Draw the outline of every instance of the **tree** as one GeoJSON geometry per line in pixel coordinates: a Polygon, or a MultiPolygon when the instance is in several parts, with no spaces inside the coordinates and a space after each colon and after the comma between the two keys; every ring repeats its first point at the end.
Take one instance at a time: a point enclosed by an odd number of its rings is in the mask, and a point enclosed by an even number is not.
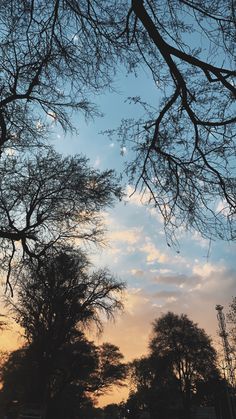
{"type": "MultiPolygon", "coordinates": [[[[58,122],[66,129],[70,126],[70,110],[83,110],[90,114],[93,110],[87,99],[91,94],[100,92],[110,85],[119,61],[136,74],[143,64],[151,73],[160,105],[155,109],[136,97],[132,101],[144,106],[145,116],[138,121],[125,120],[118,132],[122,142],[128,139],[135,154],[134,160],[129,162],[127,171],[136,189],[140,187],[148,202],[158,208],[163,216],[167,233],[181,225],[196,229],[205,237],[235,239],[234,215],[235,211],[235,178],[233,157],[235,153],[233,126],[234,121],[235,77],[236,73],[233,69],[235,16],[231,0],[204,1],[175,0],[155,1],[134,0],[130,1],[56,0],[49,4],[45,0],[19,1],[11,0],[11,8],[8,1],[3,0],[0,8],[1,24],[1,99],[0,103],[1,151],[7,147],[19,148],[42,144],[48,130],[47,116],[58,122]]],[[[173,241],[173,235],[168,234],[168,239],[173,241]]]]}
{"type": "Polygon", "coordinates": [[[209,406],[216,405],[216,401],[222,400],[223,388],[223,383],[216,365],[216,354],[210,339],[205,332],[183,314],[179,316],[169,312],[154,321],[152,336],[150,342],[148,355],[132,362],[130,366],[130,374],[132,389],[126,404],[126,408],[129,413],[128,417],[135,418],[147,413],[151,419],[176,419],[185,417],[190,419],[193,406],[209,406]]]}
{"type": "Polygon", "coordinates": [[[0,160],[0,245],[5,258],[2,264],[8,271],[7,281],[9,282],[12,264],[17,255],[23,259],[30,257],[40,258],[50,246],[57,244],[59,246],[63,243],[72,242],[78,239],[98,243],[103,240],[103,229],[101,221],[101,210],[113,204],[115,199],[121,196],[121,190],[113,171],[109,170],[100,172],[89,167],[87,158],[80,156],[68,157],[64,158],[51,149],[42,155],[28,156],[24,158],[20,156],[9,156],[0,160]],[[16,246],[16,242],[20,242],[21,246],[16,246]]]}
{"type": "Polygon", "coordinates": [[[157,411],[158,413],[158,419],[177,419],[182,412],[182,402],[181,395],[177,379],[167,360],[160,357],[155,354],[155,356],[149,355],[136,360],[131,363],[130,368],[131,381],[133,388],[126,403],[126,407],[129,413],[128,418],[135,418],[146,414],[152,419],[157,418],[157,411]]]}
{"type": "MultiPolygon", "coordinates": [[[[94,412],[93,407],[97,394],[109,390],[110,386],[115,384],[120,386],[126,375],[126,369],[125,365],[122,361],[122,356],[118,348],[116,348],[117,359],[113,356],[111,361],[116,370],[114,375],[112,370],[104,372],[101,368],[102,355],[111,344],[105,344],[101,347],[97,346],[90,342],[81,334],[80,338],[71,344],[66,344],[57,352],[57,359],[53,363],[54,372],[53,377],[53,384],[50,389],[51,394],[47,401],[47,412],[46,417],[50,418],[55,417],[62,419],[83,417],[88,418],[96,416],[94,412]]],[[[28,346],[11,353],[8,359],[3,366],[1,376],[3,383],[3,388],[0,394],[1,406],[5,407],[5,413],[13,400],[18,402],[18,411],[24,406],[37,406],[42,407],[42,390],[40,379],[42,374],[39,363],[31,347],[28,346]]],[[[105,356],[109,359],[108,351],[105,356]]]]}
{"type": "Polygon", "coordinates": [[[100,92],[110,84],[111,76],[110,70],[121,46],[121,42],[116,35],[116,22],[114,18],[115,5],[95,4],[87,0],[80,2],[55,0],[49,5],[47,1],[4,1],[0,5],[1,26],[0,31],[1,58],[0,99],[0,170],[1,176],[0,231],[3,265],[8,271],[7,280],[8,285],[14,258],[17,252],[30,257],[39,257],[49,245],[64,241],[85,238],[96,242],[101,239],[102,228],[100,223],[99,210],[112,203],[114,197],[120,195],[118,186],[111,170],[102,173],[89,169],[85,158],[79,157],[63,159],[52,152],[44,153],[43,159],[39,157],[44,147],[48,148],[47,140],[52,130],[52,121],[60,123],[64,130],[72,128],[70,118],[72,110],[82,110],[86,116],[96,115],[97,111],[87,98],[92,94],[100,92]],[[93,62],[88,61],[89,56],[94,57],[93,62]],[[16,246],[19,241],[23,247],[16,246]]]}
{"type": "Polygon", "coordinates": [[[216,353],[207,334],[194,323],[185,315],[179,315],[169,312],[153,322],[153,335],[150,342],[150,352],[152,357],[160,359],[168,366],[177,379],[179,384],[179,388],[183,398],[183,403],[187,419],[190,417],[190,409],[192,402],[193,394],[196,390],[196,384],[201,380],[208,380],[210,377],[217,376],[216,359],[216,353]]]}
{"type": "Polygon", "coordinates": [[[153,1],[133,0],[127,21],[126,30],[130,47],[136,46],[144,62],[150,71],[155,83],[160,104],[157,109],[138,97],[130,99],[144,107],[145,115],[139,120],[125,120],[117,132],[123,144],[129,142],[135,156],[132,162],[128,162],[127,171],[135,185],[135,191],[139,187],[144,195],[146,202],[158,208],[164,219],[169,242],[173,241],[173,231],[180,226],[193,228],[200,232],[203,236],[213,238],[217,237],[235,240],[235,187],[236,183],[234,166],[235,146],[235,104],[236,90],[235,86],[234,51],[235,14],[231,1],[197,1],[179,0],[153,1]]]}
{"type": "Polygon", "coordinates": [[[8,391],[12,388],[12,378],[19,384],[15,387],[17,400],[24,402],[34,401],[43,404],[46,412],[45,417],[75,417],[71,412],[82,408],[89,400],[89,394],[98,395],[114,384],[121,385],[127,371],[122,361],[123,357],[118,348],[111,344],[107,344],[97,347],[86,339],[83,332],[84,328],[94,322],[102,329],[101,315],[109,317],[113,316],[115,311],[123,307],[119,297],[125,285],[115,280],[107,270],[101,270],[90,272],[88,260],[83,252],[77,252],[72,249],[49,251],[40,264],[34,259],[26,266],[18,284],[17,303],[10,302],[13,311],[17,322],[23,329],[28,343],[26,347],[16,353],[6,366],[3,378],[6,394],[14,394],[8,391]],[[19,377],[25,374],[27,382],[23,390],[19,377]],[[72,409],[67,409],[68,403],[72,409]],[[64,406],[62,410],[62,400],[64,406]]]}
{"type": "Polygon", "coordinates": [[[1,22],[0,37],[1,47],[1,78],[0,82],[1,96],[0,104],[1,150],[7,147],[27,147],[41,144],[47,133],[48,125],[46,115],[57,121],[66,129],[71,127],[70,118],[70,110],[83,110],[87,116],[96,113],[96,109],[89,102],[88,98],[91,94],[100,92],[111,83],[111,79],[122,44],[117,35],[118,21],[121,25],[118,12],[121,4],[116,5],[113,1],[103,2],[84,0],[79,2],[72,0],[54,0],[49,5],[47,1],[32,0],[11,0],[10,4],[4,0],[1,4],[0,10],[1,22]]]}
{"type": "Polygon", "coordinates": [[[65,342],[70,342],[77,333],[77,328],[81,329],[83,325],[87,325],[91,322],[95,322],[98,327],[102,330],[101,314],[112,318],[114,311],[122,309],[121,294],[125,287],[124,283],[117,281],[108,270],[102,269],[91,272],[89,260],[84,253],[73,248],[61,249],[56,248],[47,253],[39,262],[31,260],[21,273],[21,280],[17,284],[17,300],[16,305],[13,300],[8,300],[17,322],[24,329],[25,337],[30,344],[42,345],[45,351],[51,354],[65,342]]]}
{"type": "Polygon", "coordinates": [[[124,403],[119,404],[115,404],[113,403],[108,405],[103,408],[103,414],[102,418],[105,419],[122,419],[127,416],[125,416],[125,408],[123,404],[124,403]]]}

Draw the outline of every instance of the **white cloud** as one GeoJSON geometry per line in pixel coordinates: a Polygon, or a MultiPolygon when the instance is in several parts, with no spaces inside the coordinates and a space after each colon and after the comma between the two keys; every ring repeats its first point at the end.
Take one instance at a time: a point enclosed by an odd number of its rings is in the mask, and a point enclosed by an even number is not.
{"type": "Polygon", "coordinates": [[[193,274],[195,274],[204,277],[204,278],[207,277],[213,273],[222,273],[225,269],[225,267],[224,266],[220,266],[214,265],[210,263],[200,264],[199,265],[198,260],[196,260],[197,264],[194,265],[192,270],[193,274]]]}
{"type": "MultiPolygon", "coordinates": [[[[137,190],[136,192],[134,188],[134,187],[128,184],[125,190],[127,196],[127,200],[129,204],[130,203],[139,207],[142,207],[148,204],[150,200],[150,193],[147,191],[141,192],[137,190]]],[[[156,211],[150,207],[147,208],[147,210],[152,212],[152,210],[155,211],[155,214],[158,212],[156,211]]]]}
{"type": "Polygon", "coordinates": [[[167,301],[167,302],[176,301],[178,296],[179,296],[179,292],[178,291],[170,290],[172,291],[165,290],[164,290],[156,292],[153,296],[154,298],[163,299],[167,301]]]}
{"type": "Polygon", "coordinates": [[[164,263],[168,262],[169,258],[168,258],[167,254],[166,254],[158,249],[152,241],[148,238],[146,238],[145,243],[140,249],[142,252],[146,253],[146,259],[147,263],[153,264],[154,263],[164,263]]]}
{"type": "Polygon", "coordinates": [[[111,231],[109,234],[109,240],[113,241],[114,242],[122,242],[130,244],[135,244],[140,240],[142,231],[142,228],[140,228],[134,227],[134,228],[123,230],[111,231]]]}

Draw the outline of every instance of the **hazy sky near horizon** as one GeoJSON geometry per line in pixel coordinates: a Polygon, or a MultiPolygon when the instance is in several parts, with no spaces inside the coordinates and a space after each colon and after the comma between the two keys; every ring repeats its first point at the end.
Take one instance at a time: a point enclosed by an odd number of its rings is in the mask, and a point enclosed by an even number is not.
{"type": "MultiPolygon", "coordinates": [[[[217,336],[217,325],[215,305],[221,304],[227,307],[236,292],[236,265],[235,261],[236,244],[218,241],[210,242],[202,238],[195,232],[178,231],[179,249],[168,247],[165,237],[162,218],[155,210],[141,204],[141,196],[137,193],[129,197],[134,189],[127,182],[125,187],[126,195],[124,202],[120,202],[112,209],[103,214],[107,230],[107,245],[102,248],[87,248],[96,267],[107,266],[120,279],[128,284],[124,296],[124,311],[116,316],[115,323],[106,323],[104,333],[97,341],[108,341],[119,346],[127,361],[142,355],[147,351],[152,321],[161,314],[170,310],[179,313],[185,313],[216,340],[217,336]]],[[[134,117],[139,112],[136,107],[127,103],[126,98],[130,96],[140,96],[158,106],[158,96],[147,74],[143,71],[138,78],[131,76],[125,77],[122,72],[118,73],[114,86],[116,92],[109,92],[94,99],[104,116],[91,121],[85,122],[82,114],[74,115],[73,120],[78,130],[78,134],[64,134],[53,120],[52,125],[54,139],[53,144],[58,151],[64,154],[86,154],[92,166],[102,170],[114,167],[118,172],[122,171],[124,161],[129,159],[129,149],[120,149],[118,142],[109,140],[106,135],[98,134],[101,131],[118,126],[122,117],[134,117]]],[[[125,391],[117,391],[103,399],[103,403],[121,400],[125,395],[125,391]]],[[[11,346],[12,338],[6,336],[7,347],[11,346]]]]}

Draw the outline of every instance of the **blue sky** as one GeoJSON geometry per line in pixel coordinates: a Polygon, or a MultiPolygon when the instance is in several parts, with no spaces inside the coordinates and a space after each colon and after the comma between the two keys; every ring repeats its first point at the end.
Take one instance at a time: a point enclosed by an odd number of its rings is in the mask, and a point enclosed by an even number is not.
{"type": "MultiPolygon", "coordinates": [[[[117,315],[115,323],[106,323],[104,333],[98,341],[108,340],[119,346],[127,360],[140,356],[147,350],[151,329],[151,322],[162,313],[169,310],[179,313],[186,313],[217,341],[217,325],[215,305],[222,304],[226,308],[235,294],[236,272],[235,256],[236,244],[221,241],[211,242],[202,238],[195,232],[189,232],[179,229],[178,234],[179,248],[171,248],[167,246],[161,217],[156,211],[142,204],[140,195],[137,193],[129,198],[133,190],[131,185],[126,182],[126,200],[104,214],[104,220],[107,230],[107,245],[101,249],[88,249],[96,266],[108,266],[115,275],[128,284],[124,297],[124,312],[117,315]]],[[[126,77],[119,71],[114,86],[116,92],[109,92],[94,99],[104,116],[85,123],[82,115],[74,115],[73,119],[79,135],[71,134],[64,135],[55,124],[54,129],[54,144],[57,150],[64,154],[84,153],[90,158],[91,164],[98,169],[115,168],[119,173],[123,170],[125,161],[129,159],[129,150],[122,150],[117,142],[109,140],[106,135],[100,135],[99,132],[119,125],[121,118],[134,117],[138,116],[138,109],[124,101],[129,96],[140,96],[158,107],[158,97],[152,81],[144,71],[139,73],[139,77],[130,76],[126,77]]],[[[125,397],[125,391],[112,394],[103,400],[107,402],[119,400],[125,397]]]]}

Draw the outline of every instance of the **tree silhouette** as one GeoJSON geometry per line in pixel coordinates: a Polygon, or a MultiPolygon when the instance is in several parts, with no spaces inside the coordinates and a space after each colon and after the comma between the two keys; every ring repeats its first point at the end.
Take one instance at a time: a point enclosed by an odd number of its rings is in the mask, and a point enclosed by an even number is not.
{"type": "Polygon", "coordinates": [[[103,242],[103,230],[101,212],[104,208],[112,205],[117,198],[121,197],[121,190],[113,171],[100,172],[89,167],[87,159],[82,156],[68,157],[64,158],[52,150],[50,150],[43,154],[23,158],[11,156],[0,160],[0,246],[4,257],[1,265],[8,271],[8,280],[14,260],[27,257],[41,257],[50,246],[74,241],[78,239],[96,243],[103,242]],[[22,246],[16,246],[17,241],[22,246]]]}
{"type": "Polygon", "coordinates": [[[179,0],[153,1],[133,0],[127,21],[126,30],[130,47],[136,47],[154,79],[159,107],[146,103],[139,96],[130,99],[144,108],[144,116],[138,120],[124,120],[118,132],[122,144],[129,144],[135,155],[134,159],[126,165],[131,181],[135,183],[135,189],[140,188],[145,198],[146,203],[158,208],[163,217],[169,242],[173,241],[173,231],[180,226],[197,229],[204,237],[235,239],[235,172],[234,168],[235,144],[235,104],[236,90],[235,86],[234,49],[235,13],[230,1],[197,1],[179,0]]]}
{"type": "Polygon", "coordinates": [[[147,68],[153,78],[159,104],[155,109],[137,96],[130,100],[144,107],[144,117],[137,121],[125,120],[118,131],[122,144],[127,140],[134,152],[134,160],[129,162],[127,171],[135,189],[140,188],[149,204],[159,209],[164,219],[169,242],[174,241],[172,231],[180,225],[198,230],[205,237],[235,239],[234,215],[235,211],[235,178],[233,157],[235,152],[233,125],[235,121],[235,72],[233,68],[234,48],[235,15],[231,0],[204,1],[172,0],[159,1],[147,0],[118,1],[74,0],[54,0],[49,6],[47,0],[21,1],[11,0],[11,8],[8,1],[4,0],[1,4],[0,13],[2,24],[0,29],[1,55],[0,104],[1,152],[7,148],[20,149],[44,144],[49,131],[48,118],[59,123],[66,129],[71,127],[70,110],[81,110],[90,115],[95,110],[88,100],[92,93],[100,93],[112,83],[119,62],[137,75],[140,66],[147,68]]]}
{"type": "Polygon", "coordinates": [[[131,381],[133,384],[133,389],[127,402],[126,407],[130,412],[128,417],[132,418],[136,417],[141,412],[148,412],[152,419],[156,418],[157,411],[160,419],[174,418],[183,418],[183,413],[187,419],[191,418],[191,408],[196,405],[199,406],[214,405],[217,394],[219,398],[222,394],[222,385],[216,365],[216,354],[210,340],[206,333],[184,315],[179,316],[173,313],[169,312],[153,322],[153,329],[152,336],[149,347],[150,350],[148,356],[136,360],[130,365],[131,381]]]}
{"type": "Polygon", "coordinates": [[[33,259],[25,268],[18,285],[17,303],[9,302],[16,319],[23,329],[28,343],[26,347],[12,354],[3,372],[3,399],[14,397],[22,403],[31,402],[38,403],[44,406],[45,417],[74,417],[75,411],[84,407],[89,400],[89,394],[95,396],[101,394],[114,384],[121,385],[126,375],[126,368],[122,361],[123,357],[118,348],[111,344],[107,344],[97,347],[85,337],[83,331],[89,324],[94,323],[102,330],[101,316],[113,317],[115,311],[121,309],[120,294],[124,288],[124,284],[115,280],[107,270],[102,270],[90,272],[88,258],[81,252],[67,249],[59,252],[55,250],[45,256],[44,260],[40,259],[40,265],[33,259]],[[22,388],[21,376],[25,376],[25,384],[22,388]],[[13,381],[15,382],[13,392],[12,385],[13,381]]]}
{"type": "Polygon", "coordinates": [[[179,316],[169,312],[153,322],[153,336],[150,342],[150,349],[152,356],[156,355],[167,360],[173,372],[177,378],[179,383],[179,387],[183,398],[184,407],[186,412],[186,417],[189,417],[190,413],[191,399],[196,383],[199,379],[207,377],[216,372],[216,353],[211,344],[211,340],[206,334],[203,329],[198,328],[197,324],[193,323],[186,315],[179,316]]]}
{"type": "Polygon", "coordinates": [[[117,36],[117,22],[121,23],[118,16],[120,5],[116,6],[114,2],[81,1],[81,2],[68,0],[64,1],[56,0],[48,4],[47,0],[39,1],[19,1],[11,0],[10,7],[8,2],[4,0],[1,4],[0,13],[2,23],[0,31],[1,38],[1,78],[0,82],[1,96],[0,104],[1,150],[6,147],[27,148],[31,145],[42,145],[48,129],[47,117],[57,121],[66,129],[71,127],[70,116],[70,110],[80,110],[87,115],[96,114],[96,109],[89,102],[88,98],[91,94],[100,92],[110,84],[119,53],[121,42],[117,36]]]}
{"type": "Polygon", "coordinates": [[[18,411],[27,406],[37,406],[40,410],[44,404],[44,416],[50,418],[55,417],[62,419],[83,417],[87,419],[90,414],[94,413],[92,408],[96,397],[109,389],[113,384],[121,385],[126,375],[126,368],[124,363],[122,363],[122,356],[118,348],[109,344],[105,344],[100,347],[95,345],[87,340],[82,334],[77,334],[77,339],[72,343],[61,346],[57,353],[56,357],[52,360],[53,364],[50,369],[51,375],[50,395],[46,395],[44,387],[45,383],[45,377],[42,377],[42,364],[34,349],[31,345],[11,353],[8,359],[3,366],[1,376],[3,383],[3,388],[0,393],[1,405],[6,410],[13,400],[18,402],[18,411]],[[102,369],[101,366],[104,360],[104,356],[109,360],[110,351],[106,349],[113,346],[113,356],[111,360],[113,366],[113,370],[102,369]]]}
{"type": "Polygon", "coordinates": [[[130,364],[130,369],[131,381],[133,388],[126,403],[126,407],[129,411],[128,418],[134,418],[143,413],[149,414],[151,419],[154,419],[158,413],[160,419],[177,419],[182,414],[183,408],[181,393],[179,387],[178,381],[168,361],[158,356],[147,356],[136,360],[130,364]]]}
{"type": "Polygon", "coordinates": [[[34,260],[30,261],[21,272],[21,281],[18,281],[16,290],[17,294],[17,304],[12,300],[8,300],[17,321],[24,330],[26,339],[32,344],[49,345],[49,351],[54,350],[62,343],[73,340],[73,335],[77,333],[77,328],[94,321],[98,327],[103,328],[100,318],[101,314],[112,318],[114,311],[122,309],[121,294],[124,287],[124,283],[117,281],[108,270],[102,269],[95,271],[91,271],[88,259],[84,253],[70,248],[61,249],[51,249],[40,261],[34,260]]]}

